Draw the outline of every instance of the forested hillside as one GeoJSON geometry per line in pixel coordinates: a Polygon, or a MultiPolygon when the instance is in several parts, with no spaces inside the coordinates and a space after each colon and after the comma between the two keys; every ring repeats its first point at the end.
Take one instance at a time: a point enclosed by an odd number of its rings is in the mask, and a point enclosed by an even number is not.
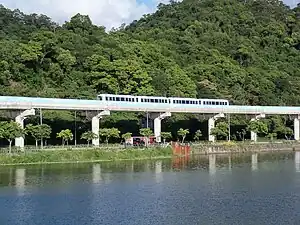
{"type": "Polygon", "coordinates": [[[286,6],[279,0],[185,0],[180,3],[172,2],[168,5],[160,4],[158,11],[110,32],[105,32],[105,28],[93,25],[89,17],[78,14],[60,27],[45,15],[25,15],[21,12],[0,7],[0,95],[14,95],[71,98],[85,98],[94,99],[97,93],[133,94],[222,98],[228,99],[234,104],[267,105],[300,105],[300,6],[293,10],[286,6]]]}

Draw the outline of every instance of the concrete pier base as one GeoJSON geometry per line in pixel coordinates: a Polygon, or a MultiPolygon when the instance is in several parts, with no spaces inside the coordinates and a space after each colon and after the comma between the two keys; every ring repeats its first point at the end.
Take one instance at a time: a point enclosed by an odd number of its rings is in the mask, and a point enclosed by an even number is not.
{"type": "Polygon", "coordinates": [[[208,127],[209,141],[211,142],[215,142],[215,136],[213,135],[211,135],[211,131],[215,126],[215,121],[220,118],[224,118],[226,116],[222,113],[221,113],[219,114],[218,114],[208,120],[208,127]]]}
{"type": "Polygon", "coordinates": [[[161,141],[161,121],[167,117],[170,117],[171,115],[171,113],[170,112],[166,112],[162,114],[159,114],[154,120],[154,133],[156,140],[157,143],[160,143],[161,141]]]}
{"type": "MultiPolygon", "coordinates": [[[[256,133],[252,131],[251,132],[251,141],[256,142],[257,142],[257,133],[256,133]]],[[[258,119],[265,118],[265,114],[261,114],[259,115],[258,115],[251,119],[251,121],[260,120],[258,119]]]]}
{"type": "MultiPolygon", "coordinates": [[[[35,115],[35,109],[28,109],[30,110],[26,110],[21,113],[15,118],[15,122],[19,124],[23,129],[24,127],[24,120],[29,116],[35,115]]],[[[24,148],[24,137],[19,137],[15,139],[15,146],[17,147],[24,148]]]]}
{"type": "MultiPolygon", "coordinates": [[[[99,123],[101,118],[104,116],[108,116],[110,115],[110,111],[106,110],[101,112],[100,113],[92,118],[92,132],[98,135],[99,135],[99,132],[100,127],[99,123]]],[[[92,144],[95,146],[99,146],[100,142],[99,136],[97,138],[92,140],[92,144]]]]}

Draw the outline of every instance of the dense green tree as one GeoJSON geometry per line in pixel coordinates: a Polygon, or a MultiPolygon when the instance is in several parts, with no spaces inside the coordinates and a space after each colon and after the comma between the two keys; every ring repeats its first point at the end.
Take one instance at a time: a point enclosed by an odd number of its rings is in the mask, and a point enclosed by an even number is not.
{"type": "Polygon", "coordinates": [[[183,144],[186,137],[186,135],[190,133],[189,130],[190,129],[185,129],[181,128],[177,131],[177,135],[181,137],[182,138],[182,142],[183,144]]]}
{"type": "Polygon", "coordinates": [[[132,137],[132,133],[128,132],[123,134],[122,133],[122,138],[123,138],[125,142],[132,137]]]}
{"type": "Polygon", "coordinates": [[[267,135],[269,131],[267,124],[262,121],[258,120],[255,120],[251,121],[247,127],[247,130],[254,132],[258,134],[265,135],[267,135]]]}
{"type": "Polygon", "coordinates": [[[99,135],[100,137],[104,137],[105,139],[105,143],[109,144],[108,143],[110,138],[119,138],[120,136],[120,131],[116,128],[103,128],[99,130],[99,135]]]}
{"type": "Polygon", "coordinates": [[[67,129],[63,130],[58,133],[57,132],[57,137],[62,139],[62,145],[64,146],[66,142],[68,146],[68,144],[70,140],[73,140],[73,134],[71,130],[70,129],[67,129]]]}
{"type": "Polygon", "coordinates": [[[41,141],[41,147],[43,147],[42,140],[45,139],[49,139],[51,134],[52,130],[50,126],[46,124],[38,125],[28,124],[25,129],[26,134],[28,134],[32,136],[35,139],[36,143],[36,148],[38,148],[38,141],[41,141]]]}
{"type": "Polygon", "coordinates": [[[164,144],[165,144],[167,139],[171,139],[172,137],[172,133],[170,132],[161,132],[161,136],[163,139],[164,144]]]}
{"type": "MultiPolygon", "coordinates": [[[[45,15],[27,15],[17,10],[10,10],[0,5],[0,94],[12,96],[32,96],[68,98],[95,99],[97,93],[111,93],[141,95],[153,95],[210,98],[225,98],[230,100],[231,104],[256,105],[300,105],[300,5],[292,9],[277,0],[262,1],[218,0],[182,0],[159,5],[155,13],[146,15],[126,26],[106,32],[104,27],[94,25],[88,15],[76,14],[68,21],[62,25],[58,25],[45,15]]],[[[111,127],[119,127],[130,120],[132,126],[127,126],[133,134],[138,134],[140,114],[131,114],[121,113],[116,118],[104,120],[111,127]]],[[[72,113],[63,111],[48,113],[49,121],[46,122],[54,129],[60,130],[67,124],[71,127],[72,113]],[[54,118],[62,118],[63,123],[55,124],[54,118]]],[[[270,132],[277,133],[278,138],[287,138],[292,135],[288,119],[281,117],[281,121],[268,122],[267,126],[270,132]]],[[[172,120],[173,134],[179,127],[180,120],[172,120]]],[[[87,124],[88,116],[81,116],[78,121],[87,124]]],[[[91,128],[85,125],[83,133],[91,128]]],[[[128,132],[122,127],[122,133],[128,132]]]]}
{"type": "Polygon", "coordinates": [[[153,131],[149,128],[141,128],[140,131],[140,136],[141,134],[144,138],[145,136],[146,141],[145,142],[146,147],[148,147],[149,143],[149,139],[151,135],[152,136],[153,135],[153,131]]]}
{"type": "Polygon", "coordinates": [[[197,130],[194,135],[194,139],[195,141],[199,141],[202,136],[202,134],[201,130],[197,130]]]}
{"type": "Polygon", "coordinates": [[[86,132],[81,135],[81,139],[83,139],[87,141],[88,147],[89,147],[90,142],[95,139],[98,138],[98,135],[91,131],[88,131],[86,132]]]}
{"type": "Polygon", "coordinates": [[[12,143],[13,139],[24,136],[24,129],[17,123],[13,121],[8,122],[6,121],[1,121],[0,124],[0,138],[2,138],[6,139],[9,143],[9,152],[11,155],[12,143]]]}
{"type": "Polygon", "coordinates": [[[215,136],[216,137],[218,138],[216,139],[227,139],[229,134],[229,128],[228,123],[224,122],[219,122],[211,131],[211,135],[215,136]]]}

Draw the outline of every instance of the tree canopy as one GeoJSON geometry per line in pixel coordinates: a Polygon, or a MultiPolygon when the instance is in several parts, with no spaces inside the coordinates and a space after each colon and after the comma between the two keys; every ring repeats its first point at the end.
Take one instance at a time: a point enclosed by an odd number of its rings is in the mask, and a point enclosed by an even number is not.
{"type": "MultiPolygon", "coordinates": [[[[88,15],[76,14],[68,21],[61,25],[55,24],[48,16],[35,14],[27,15],[17,10],[10,10],[0,5],[0,45],[0,95],[95,99],[97,93],[149,95],[208,98],[225,98],[230,100],[231,104],[264,105],[300,105],[300,5],[292,9],[277,0],[227,0],[184,0],[180,2],[172,1],[168,4],[160,4],[156,13],[146,15],[126,26],[107,32],[104,27],[93,25],[88,15]]],[[[124,120],[137,121],[137,116],[132,114],[130,118],[122,115],[110,128],[124,120]]],[[[277,127],[278,135],[283,136],[290,135],[291,131],[277,127]]],[[[57,118],[69,118],[70,113],[59,112],[57,118]]],[[[139,126],[135,126],[135,133],[138,133],[139,126]]]]}
{"type": "Polygon", "coordinates": [[[93,25],[89,17],[85,15],[76,14],[70,20],[61,26],[53,22],[47,16],[34,14],[26,15],[18,10],[13,11],[0,6],[0,21],[3,25],[0,35],[1,48],[0,53],[0,90],[2,95],[21,95],[53,97],[95,98],[96,93],[141,94],[145,95],[156,94],[170,96],[178,96],[227,98],[234,103],[256,105],[294,105],[300,103],[300,6],[291,9],[278,0],[263,1],[215,0],[185,0],[181,2],[170,1],[170,4],[160,4],[156,12],[143,17],[127,26],[106,33],[105,28],[93,25]]]}

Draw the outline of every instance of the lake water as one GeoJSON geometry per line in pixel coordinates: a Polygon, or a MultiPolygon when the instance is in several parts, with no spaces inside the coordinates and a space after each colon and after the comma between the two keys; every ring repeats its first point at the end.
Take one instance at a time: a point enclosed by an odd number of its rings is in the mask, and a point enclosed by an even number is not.
{"type": "Polygon", "coordinates": [[[247,155],[216,155],[168,160],[92,164],[56,165],[16,167],[0,167],[0,225],[59,225],[138,224],[230,224],[300,224],[300,152],[290,153],[257,154],[247,155]]]}

